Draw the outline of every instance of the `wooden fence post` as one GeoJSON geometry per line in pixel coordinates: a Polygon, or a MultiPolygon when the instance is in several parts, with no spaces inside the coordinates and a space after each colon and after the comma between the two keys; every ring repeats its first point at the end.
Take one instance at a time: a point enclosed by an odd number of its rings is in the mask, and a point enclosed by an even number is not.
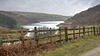
{"type": "Polygon", "coordinates": [[[100,25],[99,27],[99,35],[100,33],[100,25]]]}
{"type": "Polygon", "coordinates": [[[97,27],[95,27],[95,34],[97,34],[97,27]]]}
{"type": "Polygon", "coordinates": [[[75,27],[73,27],[73,37],[75,40],[75,27]]]}
{"type": "Polygon", "coordinates": [[[50,43],[52,46],[52,29],[50,27],[50,43]]]}
{"type": "Polygon", "coordinates": [[[96,34],[95,29],[95,25],[93,28],[94,36],[96,34]]]}
{"type": "Polygon", "coordinates": [[[93,31],[92,30],[92,28],[94,27],[91,27],[91,36],[93,31]]]}
{"type": "Polygon", "coordinates": [[[98,35],[99,33],[99,26],[98,28],[98,35]]]}
{"type": "Polygon", "coordinates": [[[2,39],[2,30],[0,28],[0,46],[3,44],[2,39]]]}
{"type": "Polygon", "coordinates": [[[80,34],[81,30],[80,32],[80,26],[79,29],[79,37],[80,39],[80,34]]]}
{"type": "Polygon", "coordinates": [[[99,27],[96,28],[97,34],[99,34],[99,27]]]}
{"type": "Polygon", "coordinates": [[[23,28],[21,28],[21,37],[22,45],[24,48],[24,37],[23,28]]]}
{"type": "Polygon", "coordinates": [[[88,29],[88,37],[90,32],[89,29],[88,27],[88,29]]]}
{"type": "Polygon", "coordinates": [[[39,40],[37,34],[37,27],[34,27],[34,32],[35,30],[34,35],[34,36],[37,47],[39,47],[39,43],[38,42],[39,40]]]}
{"type": "Polygon", "coordinates": [[[100,27],[98,27],[98,34],[100,34],[100,27]]]}
{"type": "Polygon", "coordinates": [[[61,27],[59,27],[59,38],[61,44],[61,27]]]}
{"type": "Polygon", "coordinates": [[[85,37],[85,27],[83,27],[83,34],[85,37]]]}
{"type": "Polygon", "coordinates": [[[64,30],[65,30],[65,41],[68,42],[68,28],[66,26],[64,30]]]}

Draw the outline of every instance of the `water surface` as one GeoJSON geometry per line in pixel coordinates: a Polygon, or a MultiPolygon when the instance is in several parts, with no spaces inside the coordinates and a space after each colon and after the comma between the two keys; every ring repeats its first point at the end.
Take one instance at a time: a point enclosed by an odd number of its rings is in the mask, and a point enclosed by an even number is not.
{"type": "Polygon", "coordinates": [[[55,25],[57,25],[64,22],[65,21],[43,21],[45,22],[34,23],[27,25],[23,25],[23,28],[30,29],[34,29],[34,27],[45,27],[43,26],[50,28],[59,28],[55,25]]]}
{"type": "MultiPolygon", "coordinates": [[[[46,27],[55,29],[59,28],[55,25],[57,25],[64,22],[65,21],[43,21],[45,22],[34,23],[27,25],[26,25],[21,26],[26,29],[29,29],[30,31],[34,29],[34,27],[38,27],[36,28],[41,27],[46,27]]],[[[26,36],[31,36],[33,34],[31,33],[27,33],[26,36]]]]}

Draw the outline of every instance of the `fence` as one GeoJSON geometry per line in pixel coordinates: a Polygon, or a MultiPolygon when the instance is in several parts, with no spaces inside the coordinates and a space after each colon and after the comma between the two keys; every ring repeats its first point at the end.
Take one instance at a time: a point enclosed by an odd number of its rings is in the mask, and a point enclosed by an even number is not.
{"type": "Polygon", "coordinates": [[[33,31],[29,31],[23,30],[23,28],[20,29],[22,30],[16,31],[2,31],[0,28],[0,45],[2,45],[4,43],[12,42],[10,43],[18,42],[18,41],[22,42],[23,47],[24,46],[24,42],[27,40],[30,40],[28,39],[26,39],[24,35],[24,33],[30,33],[28,32],[34,33],[34,38],[29,38],[32,40],[34,40],[35,41],[37,46],[39,46],[45,44],[51,44],[57,42],[61,43],[63,41],[69,42],[68,41],[73,39],[74,40],[78,38],[84,38],[86,36],[100,34],[100,27],[98,26],[94,27],[96,26],[92,27],[82,27],[76,28],[74,27],[70,29],[66,28],[68,27],[61,29],[63,28],[55,29],[51,29],[51,28],[47,30],[39,30],[35,27],[33,31]],[[3,40],[2,35],[5,34],[11,34],[15,33],[16,35],[16,32],[20,34],[21,34],[21,39],[9,40],[3,40]],[[38,38],[39,33],[43,32],[42,33],[44,32],[45,33],[49,32],[48,35],[41,37],[43,36],[39,37],[38,38]],[[57,34],[52,33],[55,31],[59,31],[58,32],[57,34]]]}

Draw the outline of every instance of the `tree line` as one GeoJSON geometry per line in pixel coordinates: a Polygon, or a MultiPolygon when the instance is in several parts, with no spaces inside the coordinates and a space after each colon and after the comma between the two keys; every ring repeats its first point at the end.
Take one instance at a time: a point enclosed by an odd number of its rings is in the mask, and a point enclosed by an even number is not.
{"type": "Polygon", "coordinates": [[[16,28],[17,23],[16,20],[13,19],[13,18],[0,14],[0,26],[10,28],[8,29],[12,29],[16,28]]]}

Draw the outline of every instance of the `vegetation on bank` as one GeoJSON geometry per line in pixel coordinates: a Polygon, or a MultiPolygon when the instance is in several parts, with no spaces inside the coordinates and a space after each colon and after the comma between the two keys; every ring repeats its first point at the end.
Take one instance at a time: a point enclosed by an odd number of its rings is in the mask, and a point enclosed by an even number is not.
{"type": "Polygon", "coordinates": [[[67,43],[61,43],[57,45],[60,45],[56,48],[54,49],[56,50],[51,50],[41,52],[43,53],[38,53],[34,56],[77,56],[82,53],[89,50],[94,48],[98,46],[99,44],[100,46],[100,35],[95,35],[97,36],[91,36],[87,38],[83,39],[73,40],[67,43]]]}
{"type": "Polygon", "coordinates": [[[17,23],[16,20],[13,19],[13,18],[0,14],[0,26],[5,27],[12,29],[16,28],[17,23]]]}
{"type": "Polygon", "coordinates": [[[97,36],[92,35],[92,36],[82,39],[84,38],[81,38],[76,40],[72,40],[68,42],[59,43],[50,45],[51,44],[40,46],[41,47],[37,48],[35,41],[31,40],[25,41],[25,43],[24,48],[21,43],[12,44],[8,45],[4,45],[0,46],[0,55],[3,56],[77,56],[82,53],[86,51],[94,48],[98,46],[99,44],[100,46],[100,35],[95,35],[97,36]]]}
{"type": "MultiPolygon", "coordinates": [[[[96,41],[98,41],[99,37],[98,39],[95,37],[97,37],[96,35],[100,34],[99,29],[96,25],[96,27],[85,28],[85,27],[77,29],[73,28],[74,29],[68,29],[66,28],[62,29],[60,28],[55,30],[58,31],[59,29],[59,35],[55,35],[54,38],[52,34],[53,32],[51,31],[56,31],[51,29],[50,28],[49,33],[47,30],[43,30],[42,29],[42,28],[39,29],[38,30],[35,26],[34,30],[35,29],[34,31],[35,35],[34,34],[35,38],[31,38],[26,40],[24,37],[24,33],[27,32],[28,34],[28,31],[24,31],[22,27],[21,30],[21,31],[16,32],[18,31],[13,32],[15,31],[11,32],[12,31],[8,32],[8,33],[9,34],[13,35],[14,33],[18,35],[18,33],[21,34],[18,40],[13,40],[9,41],[11,40],[8,38],[12,36],[7,36],[7,41],[6,39],[6,41],[2,41],[2,38],[1,39],[0,50],[1,53],[0,54],[4,56],[17,56],[15,55],[19,56],[24,55],[22,56],[27,56],[35,54],[37,55],[36,53],[41,53],[39,54],[38,55],[38,56],[42,55],[43,56],[48,56],[49,53],[49,56],[54,56],[52,55],[57,56],[62,55],[62,56],[66,55],[65,56],[67,55],[70,56],[68,55],[72,56],[74,54],[75,56],[75,54],[77,55],[85,50],[89,50],[89,48],[92,48],[96,46],[97,45],[89,45],[89,47],[87,47],[87,44],[94,43],[96,41]],[[42,33],[39,33],[39,35],[40,35],[44,32],[45,32],[43,36],[40,36],[39,37],[41,38],[38,38],[38,35],[37,33],[40,31],[41,29],[42,31],[41,31],[42,33]],[[5,42],[9,43],[7,42],[14,43],[15,43],[17,44],[3,45],[1,44],[3,43],[7,43],[5,42]],[[91,35],[95,35],[95,36],[87,37],[91,35]],[[44,35],[48,35],[51,37],[46,36],[44,35]],[[86,49],[84,49],[84,46],[85,46],[86,49]],[[73,36],[69,36],[69,34],[71,35],[73,36]],[[19,43],[16,43],[18,41],[19,43]],[[26,41],[29,40],[28,42],[26,41]],[[63,42],[62,44],[61,41],[63,42]],[[65,31],[65,35],[64,33],[65,31]],[[81,35],[80,33],[81,31],[81,35]],[[61,40],[63,39],[63,41],[61,40]],[[93,43],[92,41],[93,39],[93,43]],[[56,44],[57,42],[58,44],[56,44]],[[61,44],[59,44],[60,42],[61,44]],[[84,45],[82,45],[83,43],[84,45]],[[61,31],[62,30],[64,31],[61,31]],[[46,34],[47,33],[49,34],[46,34]],[[92,34],[89,34],[90,33],[92,34]],[[46,37],[43,37],[44,36],[46,37]],[[74,38],[71,38],[72,37],[74,38]],[[85,39],[82,39],[83,38],[85,39]],[[70,42],[67,42],[68,41],[70,42]],[[91,46],[93,47],[90,47],[91,46]],[[37,48],[38,47],[40,48],[37,48]]],[[[2,36],[6,33],[6,36],[7,35],[6,31],[5,33],[3,31],[2,33],[4,34],[1,34],[1,37],[4,37],[2,36]]],[[[96,42],[95,44],[99,43],[100,42],[96,42]]],[[[43,28],[43,29],[47,29],[49,28],[43,28]]],[[[33,32],[32,30],[31,32],[33,32]]]]}

